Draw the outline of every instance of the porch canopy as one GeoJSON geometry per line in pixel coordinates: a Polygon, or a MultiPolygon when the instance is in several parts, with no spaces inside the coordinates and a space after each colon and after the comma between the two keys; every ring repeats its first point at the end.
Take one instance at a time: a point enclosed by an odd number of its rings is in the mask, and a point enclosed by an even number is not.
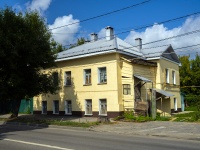
{"type": "Polygon", "coordinates": [[[145,82],[152,82],[152,81],[146,78],[139,75],[135,75],[133,76],[145,82]]]}
{"type": "Polygon", "coordinates": [[[174,95],[164,90],[160,89],[153,88],[150,90],[154,90],[158,93],[166,97],[169,97],[174,96],[174,95]]]}

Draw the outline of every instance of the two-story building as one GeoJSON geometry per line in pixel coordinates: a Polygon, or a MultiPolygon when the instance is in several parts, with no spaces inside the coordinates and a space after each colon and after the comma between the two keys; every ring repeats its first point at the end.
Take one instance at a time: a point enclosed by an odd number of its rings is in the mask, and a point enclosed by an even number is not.
{"type": "Polygon", "coordinates": [[[165,115],[170,115],[172,112],[179,111],[181,107],[180,100],[179,77],[179,60],[173,49],[170,45],[166,46],[148,49],[142,49],[142,39],[136,39],[137,46],[133,46],[114,36],[114,31],[112,27],[106,27],[106,39],[99,39],[96,33],[91,34],[91,41],[82,45],[70,49],[62,52],[58,53],[56,61],[57,67],[44,71],[53,71],[55,78],[59,80],[60,89],[56,95],[39,95],[34,97],[34,114],[54,114],[61,115],[84,116],[92,116],[96,117],[100,115],[111,117],[115,117],[120,115],[127,110],[134,110],[140,102],[146,102],[150,107],[152,98],[152,91],[155,91],[156,107],[159,112],[165,115]]]}

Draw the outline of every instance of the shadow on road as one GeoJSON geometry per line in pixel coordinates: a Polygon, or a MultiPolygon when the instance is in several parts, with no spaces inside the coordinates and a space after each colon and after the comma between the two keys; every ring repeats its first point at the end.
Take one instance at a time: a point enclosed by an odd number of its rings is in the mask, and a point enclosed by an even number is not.
{"type": "MultiPolygon", "coordinates": [[[[96,121],[97,123],[97,118],[88,118],[80,117],[64,116],[46,115],[21,115],[17,118],[11,119],[6,119],[6,121],[0,121],[0,140],[4,139],[11,131],[13,135],[13,132],[23,131],[39,129],[46,128],[53,124],[54,125],[62,126],[63,125],[77,127],[89,127],[90,124],[95,124],[96,121]]],[[[4,117],[0,116],[1,119],[4,117]]]]}

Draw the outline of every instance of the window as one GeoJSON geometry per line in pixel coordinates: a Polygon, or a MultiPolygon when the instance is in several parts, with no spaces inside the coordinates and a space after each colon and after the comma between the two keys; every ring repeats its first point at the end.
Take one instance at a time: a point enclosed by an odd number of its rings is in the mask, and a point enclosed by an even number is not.
{"type": "Polygon", "coordinates": [[[65,85],[67,86],[71,85],[71,71],[67,71],[66,73],[65,71],[65,85]]]}
{"type": "Polygon", "coordinates": [[[59,114],[59,101],[58,100],[54,100],[53,103],[53,114],[59,114]]]}
{"type": "Polygon", "coordinates": [[[87,84],[85,85],[90,84],[91,84],[91,69],[85,69],[84,72],[84,84],[87,84]]]}
{"type": "Polygon", "coordinates": [[[72,107],[71,100],[66,100],[65,103],[65,114],[69,114],[68,115],[70,114],[71,116],[72,112],[72,107]]]}
{"type": "Polygon", "coordinates": [[[42,114],[47,114],[47,101],[42,101],[42,114]]]}
{"type": "Polygon", "coordinates": [[[85,115],[92,115],[92,100],[85,100],[85,115]]]}
{"type": "Polygon", "coordinates": [[[174,98],[174,111],[177,111],[177,100],[178,99],[174,98]]]}
{"type": "Polygon", "coordinates": [[[53,78],[53,84],[54,86],[58,86],[58,73],[57,72],[53,72],[52,76],[53,78]]]}
{"type": "Polygon", "coordinates": [[[107,74],[106,67],[102,67],[104,68],[100,68],[98,69],[99,73],[99,83],[107,83],[107,74]]]}
{"type": "Polygon", "coordinates": [[[130,84],[123,84],[123,94],[126,95],[130,95],[131,93],[131,91],[130,84]]]}
{"type": "Polygon", "coordinates": [[[169,70],[167,69],[165,69],[166,77],[166,83],[169,83],[169,70]]]}
{"type": "Polygon", "coordinates": [[[173,84],[176,84],[176,76],[175,71],[172,71],[172,80],[173,84]]]}
{"type": "Polygon", "coordinates": [[[107,115],[107,103],[106,99],[100,99],[100,104],[99,115],[107,115]]]}

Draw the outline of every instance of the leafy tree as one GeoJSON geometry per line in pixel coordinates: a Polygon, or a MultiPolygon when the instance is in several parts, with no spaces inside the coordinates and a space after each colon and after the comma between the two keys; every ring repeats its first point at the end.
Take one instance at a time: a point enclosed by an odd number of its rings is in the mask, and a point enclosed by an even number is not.
{"type": "Polygon", "coordinates": [[[77,46],[84,44],[86,40],[82,37],[80,38],[78,38],[77,42],[77,46]]]}
{"type": "Polygon", "coordinates": [[[53,39],[51,41],[51,48],[54,54],[56,54],[65,50],[65,48],[61,45],[63,44],[60,44],[53,39]]]}
{"type": "Polygon", "coordinates": [[[200,86],[200,57],[197,52],[195,59],[192,59],[190,62],[190,64],[192,72],[191,77],[192,79],[191,84],[192,82],[192,86],[196,86],[197,87],[192,87],[191,90],[192,93],[196,95],[200,95],[200,87],[197,86],[200,86]]]}
{"type": "Polygon", "coordinates": [[[195,58],[190,60],[189,57],[190,56],[183,56],[179,58],[182,64],[180,68],[180,79],[181,91],[187,94],[185,98],[189,106],[194,106],[198,108],[196,109],[200,111],[200,75],[200,57],[197,53],[195,58]]]}
{"type": "Polygon", "coordinates": [[[45,74],[41,72],[42,69],[46,69],[55,66],[55,56],[53,51],[51,48],[51,34],[48,29],[43,18],[41,18],[37,12],[32,12],[18,13],[8,7],[0,10],[0,100],[8,102],[14,102],[15,105],[13,105],[11,110],[12,114],[11,117],[15,117],[18,116],[18,112],[21,100],[21,99],[34,96],[43,93],[54,93],[59,88],[55,86],[54,87],[52,79],[52,74],[50,73],[45,74]]]}
{"type": "Polygon", "coordinates": [[[86,42],[85,38],[81,37],[82,38],[78,38],[76,43],[75,44],[70,46],[69,49],[70,49],[83,44],[86,42]]]}
{"type": "Polygon", "coordinates": [[[181,91],[187,93],[190,88],[184,88],[186,86],[191,86],[191,80],[192,82],[191,75],[192,71],[191,73],[190,63],[189,56],[181,56],[183,57],[179,57],[180,63],[181,61],[180,71],[179,69],[180,77],[180,86],[183,88],[180,90],[183,90],[181,91]]]}

